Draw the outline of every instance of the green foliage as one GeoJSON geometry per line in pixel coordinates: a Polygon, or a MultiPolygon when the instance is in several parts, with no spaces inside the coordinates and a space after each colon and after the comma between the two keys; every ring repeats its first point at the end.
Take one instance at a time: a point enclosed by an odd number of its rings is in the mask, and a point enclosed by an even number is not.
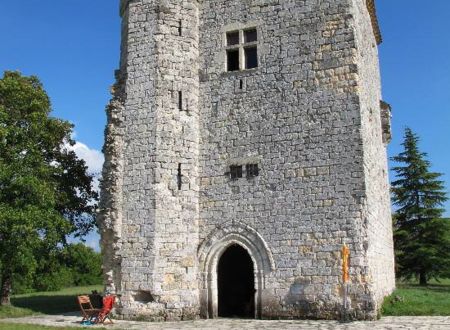
{"type": "Polygon", "coordinates": [[[50,101],[38,78],[21,76],[19,72],[6,72],[0,82],[0,233],[1,297],[0,304],[8,304],[12,281],[19,274],[26,276],[35,272],[38,267],[39,253],[51,253],[60,243],[64,243],[67,235],[72,234],[79,236],[85,235],[94,225],[94,213],[98,197],[92,186],[93,177],[87,173],[87,168],[83,160],[78,160],[75,154],[66,147],[75,143],[70,137],[73,125],[65,121],[50,117],[50,101]]]}
{"type": "Polygon", "coordinates": [[[60,266],[52,272],[48,273],[43,273],[37,272],[34,277],[33,290],[44,291],[55,291],[60,290],[65,287],[73,285],[73,275],[71,270],[63,267],[64,266],[60,266]]]}
{"type": "Polygon", "coordinates": [[[36,291],[33,286],[33,280],[36,273],[29,273],[24,276],[20,274],[14,274],[13,277],[12,288],[12,292],[13,294],[20,293],[30,293],[36,291]]]}
{"type": "Polygon", "coordinates": [[[418,145],[419,139],[408,127],[405,131],[405,138],[403,143],[404,151],[392,159],[402,165],[393,168],[396,174],[396,180],[392,182],[392,192],[393,202],[398,208],[394,217],[394,237],[397,266],[397,276],[406,279],[419,276],[421,285],[425,285],[430,278],[446,275],[450,266],[450,224],[449,220],[441,218],[444,212],[443,205],[447,199],[443,181],[439,180],[442,174],[429,171],[430,163],[426,158],[426,154],[419,151],[418,145]]]}
{"type": "Polygon", "coordinates": [[[76,286],[97,285],[102,283],[101,254],[88,247],[81,243],[76,244],[70,244],[62,248],[58,249],[47,255],[38,254],[44,256],[37,260],[37,266],[33,275],[27,277],[17,276],[14,281],[13,290],[14,294],[29,293],[37,291],[56,291],[66,287],[76,286]]]}
{"type": "Polygon", "coordinates": [[[102,261],[101,254],[96,252],[91,248],[80,243],[78,244],[69,245],[63,250],[62,257],[62,262],[71,272],[73,285],[78,286],[101,284],[102,282],[102,261]]]}

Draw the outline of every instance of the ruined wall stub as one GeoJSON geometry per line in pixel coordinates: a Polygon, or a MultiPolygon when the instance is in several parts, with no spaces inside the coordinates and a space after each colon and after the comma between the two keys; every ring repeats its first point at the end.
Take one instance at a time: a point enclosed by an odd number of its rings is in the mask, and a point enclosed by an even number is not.
{"type": "Polygon", "coordinates": [[[239,244],[247,250],[253,261],[255,273],[255,318],[339,318],[342,312],[342,291],[340,249],[345,242],[351,250],[348,306],[351,316],[360,319],[375,319],[383,297],[395,287],[386,148],[388,116],[380,107],[381,96],[377,44],[381,40],[374,12],[373,1],[357,0],[290,1],[286,0],[122,0],[121,5],[122,25],[122,54],[112,101],[108,108],[101,210],[99,219],[107,288],[121,295],[117,314],[125,318],[145,318],[151,320],[174,320],[217,316],[217,262],[230,244],[239,244]],[[231,179],[230,166],[242,166],[242,178],[231,179]],[[258,166],[258,176],[245,178],[251,164],[258,166]],[[230,47],[226,37],[237,31],[237,46],[230,47]],[[257,68],[249,60],[251,52],[257,55],[257,68]],[[237,62],[233,64],[229,60],[234,48],[237,62]],[[241,69],[231,72],[227,69],[233,65],[241,69]]]}

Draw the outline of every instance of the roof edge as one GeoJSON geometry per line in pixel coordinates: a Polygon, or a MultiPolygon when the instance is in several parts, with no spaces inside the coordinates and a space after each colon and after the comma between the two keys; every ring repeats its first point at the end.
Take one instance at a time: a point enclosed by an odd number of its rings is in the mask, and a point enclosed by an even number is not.
{"type": "MultiPolygon", "coordinates": [[[[378,20],[375,2],[375,0],[366,0],[366,5],[370,15],[373,30],[377,44],[380,45],[382,42],[382,35],[378,20]]],[[[120,16],[124,16],[123,15],[126,10],[128,5],[131,0],[120,0],[120,16]]]]}
{"type": "Polygon", "coordinates": [[[370,14],[372,26],[376,41],[378,45],[379,45],[383,42],[381,30],[380,28],[376,10],[375,0],[366,0],[366,2],[367,8],[370,14]]]}
{"type": "Polygon", "coordinates": [[[125,10],[126,10],[128,5],[130,1],[131,0],[120,0],[119,11],[121,18],[124,14],[125,10]]]}

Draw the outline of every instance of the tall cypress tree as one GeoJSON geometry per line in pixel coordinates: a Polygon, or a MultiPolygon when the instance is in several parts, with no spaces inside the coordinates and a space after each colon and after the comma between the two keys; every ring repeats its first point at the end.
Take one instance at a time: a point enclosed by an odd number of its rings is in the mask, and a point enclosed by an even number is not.
{"type": "Polygon", "coordinates": [[[418,277],[421,285],[426,285],[429,279],[444,275],[450,267],[450,220],[442,218],[444,211],[443,206],[447,198],[444,188],[444,182],[439,179],[443,174],[430,172],[430,163],[427,159],[427,154],[420,151],[418,147],[419,138],[410,128],[406,128],[403,145],[404,151],[391,159],[400,164],[392,169],[396,174],[396,180],[392,182],[392,192],[393,202],[398,208],[394,217],[394,240],[396,253],[397,275],[402,278],[407,279],[418,277]]]}

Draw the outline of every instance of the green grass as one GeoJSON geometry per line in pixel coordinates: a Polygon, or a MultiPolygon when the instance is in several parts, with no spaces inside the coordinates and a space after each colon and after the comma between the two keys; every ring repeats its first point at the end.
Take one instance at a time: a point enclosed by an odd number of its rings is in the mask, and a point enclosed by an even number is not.
{"type": "Polygon", "coordinates": [[[423,287],[420,286],[416,283],[403,283],[401,282],[397,283],[397,290],[390,296],[385,299],[382,309],[382,316],[450,316],[450,279],[439,281],[430,281],[430,285],[423,287]]]}
{"type": "MultiPolygon", "coordinates": [[[[15,330],[54,330],[58,329],[60,330],[64,330],[81,329],[78,327],[55,327],[43,326],[27,324],[4,323],[3,323],[0,323],[0,329],[15,330]]],[[[104,328],[97,328],[97,327],[94,329],[106,329],[104,328]]]]}
{"type": "Polygon", "coordinates": [[[0,306],[0,319],[7,318],[14,318],[23,317],[35,314],[32,309],[21,308],[13,306],[0,306]]]}
{"type": "Polygon", "coordinates": [[[57,314],[71,312],[79,310],[76,299],[76,296],[82,294],[89,294],[93,290],[101,291],[101,286],[95,285],[97,286],[74,287],[52,292],[38,292],[13,296],[11,299],[12,306],[8,307],[4,306],[0,306],[0,319],[2,318],[21,317],[36,314],[57,314]]]}
{"type": "MultiPolygon", "coordinates": [[[[425,287],[421,287],[416,283],[405,283],[399,282],[397,285],[397,290],[390,296],[386,298],[382,308],[382,316],[450,316],[450,279],[439,281],[431,281],[429,285],[425,287]]],[[[54,292],[39,292],[13,296],[11,300],[12,306],[8,307],[4,306],[0,306],[0,319],[22,317],[37,314],[58,314],[76,311],[79,309],[76,300],[76,296],[82,294],[89,294],[93,290],[101,291],[101,286],[87,286],[85,287],[73,287],[54,292]]],[[[0,329],[51,329],[53,328],[35,326],[0,323],[0,329]]]]}

